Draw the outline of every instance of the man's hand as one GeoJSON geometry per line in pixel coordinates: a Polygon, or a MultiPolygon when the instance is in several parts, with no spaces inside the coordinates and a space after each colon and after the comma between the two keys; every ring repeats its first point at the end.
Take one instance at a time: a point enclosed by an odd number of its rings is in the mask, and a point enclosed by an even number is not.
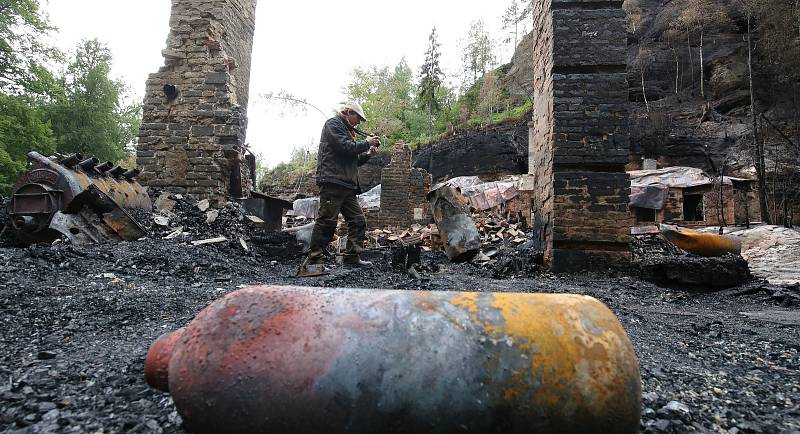
{"type": "Polygon", "coordinates": [[[366,140],[369,145],[373,147],[379,146],[380,145],[380,141],[379,137],[375,136],[371,136],[366,139],[366,140]]]}
{"type": "Polygon", "coordinates": [[[368,156],[372,156],[377,155],[379,151],[377,146],[371,146],[367,153],[368,156]]]}

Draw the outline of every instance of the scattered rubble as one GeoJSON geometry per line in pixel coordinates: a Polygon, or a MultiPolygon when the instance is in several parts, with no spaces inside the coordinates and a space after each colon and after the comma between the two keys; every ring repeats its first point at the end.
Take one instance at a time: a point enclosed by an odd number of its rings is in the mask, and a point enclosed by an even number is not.
{"type": "Polygon", "coordinates": [[[632,259],[632,268],[643,279],[665,285],[689,288],[701,288],[712,289],[729,288],[746,282],[752,278],[747,261],[740,256],[729,253],[723,256],[705,257],[687,253],[666,239],[663,235],[647,234],[632,237],[631,247],[632,259]]]}
{"type": "Polygon", "coordinates": [[[132,213],[148,229],[148,236],[138,241],[77,246],[62,242],[23,248],[0,248],[0,324],[4,329],[0,353],[0,432],[185,432],[170,397],[150,391],[140,375],[148,345],[162,332],[184,325],[205,305],[242,285],[255,283],[396,289],[508,291],[587,294],[603,301],[617,314],[636,347],[642,374],[644,395],[641,428],[642,432],[773,432],[799,430],[798,409],[800,398],[798,319],[792,312],[800,303],[800,286],[775,286],[757,280],[719,292],[697,292],[717,285],[706,276],[722,276],[727,270],[702,261],[719,259],[691,257],[656,235],[635,237],[631,250],[637,261],[671,256],[677,259],[670,271],[697,285],[691,288],[673,284],[667,289],[635,278],[618,275],[551,275],[541,268],[542,252],[536,251],[526,226],[496,209],[470,214],[479,233],[480,251],[471,263],[452,264],[443,253],[437,225],[416,224],[407,229],[374,229],[368,233],[372,249],[367,254],[377,265],[369,270],[350,270],[334,265],[329,276],[300,281],[293,277],[303,253],[294,233],[311,232],[313,219],[288,217],[286,232],[267,232],[250,221],[248,212],[234,202],[202,210],[192,197],[167,193],[159,196],[160,210],[155,213],[132,213]],[[226,241],[196,246],[191,244],[224,237],[226,241]],[[155,224],[155,216],[168,217],[167,226],[155,224]]]}
{"type": "Polygon", "coordinates": [[[740,256],[730,254],[720,257],[704,257],[691,255],[665,256],[652,255],[637,262],[636,265],[641,277],[647,280],[667,285],[712,289],[729,288],[746,282],[752,278],[746,261],[740,256]]]}
{"type": "MultiPolygon", "coordinates": [[[[585,294],[602,300],[617,314],[635,346],[642,374],[644,398],[641,431],[646,432],[724,432],[735,429],[741,432],[790,432],[800,429],[798,406],[800,399],[800,336],[798,326],[766,321],[763,312],[785,309],[771,294],[798,295],[798,291],[755,282],[726,291],[701,293],[662,288],[637,278],[591,274],[554,276],[545,272],[501,280],[492,277],[492,268],[476,264],[451,264],[442,252],[421,252],[420,263],[413,266],[419,278],[391,268],[389,248],[371,252],[369,259],[383,259],[371,270],[352,270],[336,267],[329,276],[304,281],[293,277],[302,258],[284,258],[284,250],[271,255],[250,241],[252,253],[225,244],[194,247],[182,241],[149,238],[138,241],[80,247],[62,243],[24,248],[0,248],[0,324],[3,330],[0,355],[0,432],[147,432],[186,433],[169,396],[149,390],[141,375],[148,345],[162,333],[183,326],[212,301],[246,284],[308,285],[326,287],[358,287],[419,290],[470,290],[585,294]]],[[[522,245],[508,253],[501,247],[492,257],[500,268],[506,254],[524,255],[522,245]]],[[[223,231],[232,243],[240,242],[223,231]]]]}

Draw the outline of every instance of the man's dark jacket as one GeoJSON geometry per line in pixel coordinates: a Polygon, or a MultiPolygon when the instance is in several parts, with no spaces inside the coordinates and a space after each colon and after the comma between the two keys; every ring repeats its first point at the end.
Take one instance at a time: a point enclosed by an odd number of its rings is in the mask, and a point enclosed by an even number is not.
{"type": "Polygon", "coordinates": [[[353,137],[353,129],[346,124],[345,120],[337,116],[328,120],[324,125],[321,136],[318,154],[318,160],[316,176],[318,185],[329,184],[334,184],[355,190],[360,192],[360,185],[358,179],[358,166],[363,165],[370,158],[365,154],[371,146],[365,141],[356,142],[353,137]]]}

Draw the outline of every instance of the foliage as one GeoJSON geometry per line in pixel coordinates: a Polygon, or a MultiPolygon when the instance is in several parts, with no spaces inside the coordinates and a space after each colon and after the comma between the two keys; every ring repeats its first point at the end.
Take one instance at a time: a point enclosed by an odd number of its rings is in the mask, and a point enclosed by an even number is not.
{"type": "Polygon", "coordinates": [[[46,34],[52,30],[41,10],[39,0],[0,0],[0,92],[7,94],[21,94],[26,93],[40,95],[47,95],[52,89],[55,83],[50,73],[43,65],[50,60],[57,59],[59,54],[56,50],[42,42],[46,34]]]}
{"type": "Polygon", "coordinates": [[[442,87],[443,73],[440,66],[440,45],[437,40],[436,27],[434,27],[429,37],[429,46],[424,63],[420,72],[420,80],[417,98],[420,106],[426,109],[429,117],[428,134],[432,136],[433,122],[433,114],[441,109],[438,98],[438,90],[442,87]]]}
{"type": "MultiPolygon", "coordinates": [[[[315,169],[317,161],[317,149],[312,145],[302,147],[293,148],[290,158],[288,162],[279,163],[274,167],[270,168],[264,167],[257,167],[258,181],[258,187],[260,191],[267,192],[273,194],[285,194],[290,191],[296,193],[300,186],[315,169]]],[[[259,162],[263,158],[257,158],[259,162]]]]}
{"type": "Polygon", "coordinates": [[[496,108],[500,103],[502,95],[502,90],[499,85],[497,75],[493,70],[484,75],[482,83],[479,90],[478,112],[481,114],[486,114],[487,119],[490,121],[494,113],[496,108]]]}
{"type": "Polygon", "coordinates": [[[122,82],[110,77],[112,56],[108,48],[97,40],[87,40],[81,42],[61,79],[63,91],[47,109],[59,152],[66,153],[77,152],[114,162],[126,157],[126,145],[132,144],[136,136],[140,120],[140,106],[123,103],[127,88],[122,82]]]}
{"type": "Polygon", "coordinates": [[[48,156],[55,151],[55,144],[49,124],[45,119],[43,111],[32,106],[26,98],[21,96],[10,96],[0,94],[0,192],[7,193],[20,173],[24,170],[28,152],[33,150],[48,156]]]}
{"type": "Polygon", "coordinates": [[[642,0],[625,0],[623,4],[623,8],[625,11],[628,18],[629,29],[633,34],[637,33],[640,28],[642,23],[643,13],[642,0]]]}
{"type": "Polygon", "coordinates": [[[374,66],[368,69],[356,68],[352,74],[352,79],[345,90],[347,97],[360,103],[366,112],[368,120],[363,126],[364,130],[382,136],[385,146],[398,141],[409,142],[422,135],[426,128],[427,122],[427,115],[416,108],[414,98],[415,86],[412,79],[413,73],[406,60],[402,59],[394,68],[385,67],[381,68],[374,66]]]}
{"type": "Polygon", "coordinates": [[[533,105],[532,101],[528,100],[523,105],[511,108],[505,111],[497,113],[493,116],[492,123],[498,124],[508,122],[524,120],[533,110],[533,105]]]}
{"type": "Polygon", "coordinates": [[[471,81],[465,81],[465,85],[472,85],[490,69],[494,66],[496,61],[494,51],[494,47],[491,36],[485,28],[485,24],[481,19],[472,23],[462,54],[463,65],[463,69],[468,80],[471,74],[471,81]]]}
{"type": "Polygon", "coordinates": [[[502,41],[505,43],[511,43],[513,40],[513,48],[516,49],[519,39],[519,35],[523,35],[527,33],[527,25],[525,24],[532,14],[532,1],[528,0],[512,0],[502,17],[503,29],[509,32],[507,37],[502,41]],[[522,23],[522,28],[519,27],[522,23]]]}

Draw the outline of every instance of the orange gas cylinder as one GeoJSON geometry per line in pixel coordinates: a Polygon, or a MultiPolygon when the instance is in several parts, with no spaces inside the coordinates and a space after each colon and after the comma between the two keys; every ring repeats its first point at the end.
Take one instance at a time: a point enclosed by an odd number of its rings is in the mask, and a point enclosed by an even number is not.
{"type": "Polygon", "coordinates": [[[679,248],[693,254],[709,257],[715,257],[722,256],[729,253],[738,255],[741,254],[741,241],[735,236],[706,233],[671,225],[661,224],[660,231],[662,236],[679,248]]]}
{"type": "Polygon", "coordinates": [[[639,430],[641,383],[636,356],[630,341],[615,315],[601,302],[586,296],[519,293],[395,291],[262,286],[246,288],[232,293],[208,306],[183,330],[161,337],[151,348],[145,368],[150,385],[170,392],[188,429],[197,433],[457,433],[635,433],[639,430]]]}

